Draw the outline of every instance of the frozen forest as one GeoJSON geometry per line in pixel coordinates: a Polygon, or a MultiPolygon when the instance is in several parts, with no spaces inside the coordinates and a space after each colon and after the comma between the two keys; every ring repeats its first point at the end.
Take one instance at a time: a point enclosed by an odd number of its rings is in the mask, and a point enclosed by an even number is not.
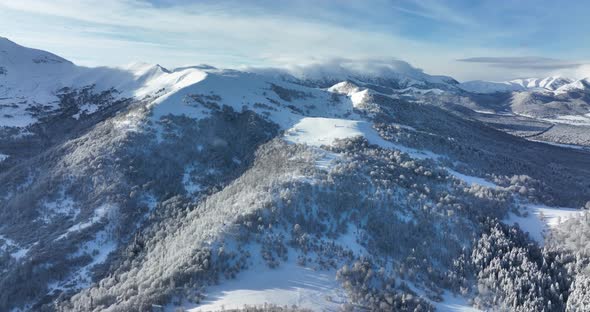
{"type": "Polygon", "coordinates": [[[0,37],[0,311],[287,311],[590,311],[590,85],[587,80],[553,78],[495,83],[478,81],[461,83],[451,77],[429,75],[400,60],[377,64],[377,70],[367,71],[350,64],[317,66],[294,71],[267,68],[236,70],[203,65],[168,69],[159,65],[137,64],[122,68],[82,67],[49,52],[24,47],[0,37]]]}

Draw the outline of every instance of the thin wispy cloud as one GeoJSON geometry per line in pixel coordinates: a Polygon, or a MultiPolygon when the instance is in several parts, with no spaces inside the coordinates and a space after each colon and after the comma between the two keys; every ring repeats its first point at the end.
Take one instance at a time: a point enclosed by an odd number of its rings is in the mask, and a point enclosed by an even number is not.
{"type": "Polygon", "coordinates": [[[448,22],[463,26],[476,26],[480,24],[477,21],[467,15],[462,14],[443,2],[439,1],[423,0],[424,1],[414,0],[402,1],[398,4],[394,6],[396,10],[413,15],[437,21],[448,22]]]}
{"type": "MultiPolygon", "coordinates": [[[[536,67],[536,74],[540,75],[560,69],[572,69],[579,61],[568,64],[544,62],[523,67],[473,62],[455,61],[481,55],[504,55],[510,57],[522,57],[530,55],[559,59],[583,59],[570,50],[560,49],[562,37],[555,37],[551,40],[536,38],[539,33],[552,34],[555,30],[547,27],[550,15],[537,5],[534,13],[539,21],[527,17],[521,7],[530,4],[526,0],[512,5],[490,1],[473,2],[465,0],[448,1],[418,0],[317,1],[305,0],[283,1],[257,0],[205,0],[197,2],[182,0],[82,0],[78,1],[0,0],[0,34],[22,44],[52,51],[82,65],[120,65],[134,61],[158,63],[171,67],[194,64],[207,63],[220,67],[301,65],[338,58],[365,60],[395,58],[407,61],[429,73],[451,75],[461,80],[472,79],[500,79],[527,74],[536,67]],[[498,71],[485,69],[495,67],[498,71]]],[[[568,19],[586,18],[573,13],[568,15],[568,19]]],[[[567,11],[581,11],[576,6],[567,11]]],[[[553,9],[552,4],[546,4],[548,10],[553,9]]],[[[589,43],[579,43],[582,49],[589,43]]],[[[579,27],[585,22],[577,21],[579,27]]],[[[568,25],[565,20],[559,25],[568,25]]]]}

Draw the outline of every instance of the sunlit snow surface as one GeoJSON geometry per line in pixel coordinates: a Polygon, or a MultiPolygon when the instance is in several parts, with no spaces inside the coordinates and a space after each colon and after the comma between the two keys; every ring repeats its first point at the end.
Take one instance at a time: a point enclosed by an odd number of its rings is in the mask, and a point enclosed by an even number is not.
{"type": "Polygon", "coordinates": [[[187,311],[219,311],[223,309],[241,308],[247,305],[254,305],[261,306],[265,304],[275,304],[281,306],[289,306],[296,305],[301,308],[307,308],[316,311],[338,311],[339,307],[345,302],[345,293],[335,278],[336,271],[316,271],[312,269],[300,266],[295,263],[296,256],[291,254],[288,261],[280,264],[279,268],[271,269],[264,263],[256,263],[249,269],[239,274],[236,279],[223,281],[221,285],[209,288],[206,297],[198,307],[189,307],[187,311]]]}
{"type": "Polygon", "coordinates": [[[452,175],[458,179],[463,181],[469,185],[474,185],[474,184],[489,188],[496,188],[499,186],[498,185],[492,182],[486,180],[482,178],[463,174],[448,168],[446,168],[447,172],[448,172],[452,175]]]}
{"type": "Polygon", "coordinates": [[[455,296],[449,293],[446,293],[442,296],[444,301],[440,302],[432,302],[438,312],[479,312],[482,311],[471,306],[465,298],[459,296],[455,296]]]}
{"type": "MultiPolygon", "coordinates": [[[[205,298],[199,305],[191,304],[184,304],[184,308],[189,311],[196,312],[241,308],[245,306],[262,306],[266,304],[273,304],[281,306],[290,306],[294,305],[314,311],[339,311],[347,301],[347,296],[341,285],[336,279],[336,270],[323,270],[317,271],[310,268],[301,266],[296,263],[297,254],[292,250],[289,254],[288,261],[281,263],[279,267],[274,269],[270,268],[259,258],[246,270],[239,273],[235,279],[221,281],[221,284],[207,289],[205,298]]],[[[471,312],[480,311],[471,307],[466,298],[445,293],[443,296],[444,302],[430,302],[436,307],[437,311],[450,312],[471,312]]],[[[364,247],[359,244],[356,237],[358,230],[355,226],[350,226],[347,232],[334,242],[347,247],[357,255],[362,255],[367,253],[364,247]]],[[[176,307],[168,304],[166,311],[174,311],[176,307]]],[[[419,289],[415,289],[419,293],[423,292],[419,289]]],[[[253,255],[257,252],[254,248],[253,255]]]]}
{"type": "Polygon", "coordinates": [[[518,223],[518,226],[525,232],[529,233],[530,237],[542,245],[547,231],[557,227],[567,219],[580,216],[583,212],[579,209],[554,207],[549,207],[547,206],[530,204],[526,206],[524,211],[528,212],[528,216],[518,216],[512,213],[511,213],[508,218],[504,221],[509,224],[513,224],[518,223]]]}
{"type": "Polygon", "coordinates": [[[437,312],[481,312],[481,310],[475,308],[470,305],[468,299],[464,297],[447,292],[446,292],[441,295],[442,301],[438,302],[429,299],[427,295],[422,288],[416,286],[413,282],[409,281],[404,281],[407,286],[418,295],[422,298],[427,301],[434,306],[437,312]]]}
{"type": "Polygon", "coordinates": [[[421,159],[430,158],[435,159],[441,156],[425,150],[419,150],[400,145],[383,139],[379,135],[369,122],[361,121],[331,118],[309,117],[304,117],[290,129],[286,131],[284,139],[288,142],[308,145],[318,147],[324,145],[332,145],[336,139],[342,139],[351,138],[359,136],[365,137],[371,144],[377,145],[383,148],[394,149],[408,154],[414,158],[421,159]]]}
{"type": "Polygon", "coordinates": [[[330,145],[337,139],[342,139],[365,135],[360,129],[363,122],[343,119],[319,118],[308,117],[303,119],[292,128],[287,131],[285,135],[285,140],[295,143],[306,144],[312,146],[330,145]]]}

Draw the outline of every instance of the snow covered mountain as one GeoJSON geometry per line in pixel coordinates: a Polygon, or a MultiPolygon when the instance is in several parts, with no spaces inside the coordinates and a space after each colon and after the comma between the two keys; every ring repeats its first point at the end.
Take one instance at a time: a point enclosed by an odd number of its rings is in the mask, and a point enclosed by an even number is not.
{"type": "Polygon", "coordinates": [[[474,117],[500,130],[529,139],[578,148],[585,148],[590,146],[590,105],[590,85],[588,78],[576,80],[562,77],[548,77],[541,79],[520,79],[504,82],[471,81],[459,84],[459,88],[467,92],[463,94],[455,93],[446,93],[440,97],[429,101],[433,104],[442,103],[466,107],[475,112],[474,117]]]}
{"type": "Polygon", "coordinates": [[[299,82],[314,86],[327,87],[342,81],[351,81],[374,84],[395,89],[413,88],[424,89],[439,87],[445,89],[455,88],[458,82],[452,78],[447,76],[437,76],[429,75],[405,62],[397,59],[387,60],[388,61],[377,60],[355,61],[343,60],[339,60],[331,62],[317,63],[304,66],[295,66],[285,69],[280,70],[274,69],[263,69],[255,68],[251,70],[265,75],[269,75],[299,82]]]}
{"type": "MultiPolygon", "coordinates": [[[[171,72],[158,65],[142,64],[132,64],[123,68],[91,68],[79,67],[64,59],[47,52],[23,47],[5,38],[0,38],[0,106],[3,114],[0,118],[0,125],[4,126],[25,127],[34,123],[47,114],[54,113],[60,109],[59,104],[60,96],[69,89],[91,88],[94,93],[117,90],[116,94],[111,92],[114,99],[151,97],[186,86],[202,79],[203,73],[194,69],[181,69],[171,72]]],[[[97,110],[96,105],[85,103],[79,103],[83,106],[77,110],[81,113],[91,113],[97,110]]]]}
{"type": "Polygon", "coordinates": [[[580,79],[567,84],[565,84],[554,90],[558,93],[566,93],[572,91],[583,90],[581,91],[590,89],[590,78],[583,78],[585,79],[580,79]]]}
{"type": "MultiPolygon", "coordinates": [[[[579,209],[590,201],[590,155],[588,151],[535,142],[501,131],[465,106],[491,105],[489,96],[466,91],[451,77],[429,75],[403,62],[318,64],[289,70],[257,69],[242,71],[196,66],[169,70],[158,65],[135,64],[122,68],[83,68],[47,52],[28,49],[2,38],[0,49],[0,221],[0,311],[146,311],[242,309],[244,305],[257,305],[261,311],[321,310],[442,311],[489,310],[550,311],[583,310],[588,306],[590,275],[586,269],[590,256],[584,236],[590,232],[590,217],[579,209]]],[[[542,85],[556,87],[557,81],[542,85]]]]}
{"type": "Polygon", "coordinates": [[[555,91],[574,82],[574,80],[567,78],[556,76],[551,76],[553,77],[519,79],[501,82],[479,81],[469,81],[461,83],[459,87],[466,91],[478,93],[484,93],[507,92],[515,91],[536,90],[540,90],[555,91]]]}

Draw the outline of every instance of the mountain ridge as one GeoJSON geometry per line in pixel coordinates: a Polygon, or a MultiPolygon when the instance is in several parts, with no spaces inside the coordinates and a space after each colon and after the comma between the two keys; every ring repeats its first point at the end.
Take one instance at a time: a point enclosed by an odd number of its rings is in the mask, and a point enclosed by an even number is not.
{"type": "MultiPolygon", "coordinates": [[[[46,85],[44,98],[25,90],[4,89],[9,97],[0,101],[2,115],[17,110],[33,119],[17,127],[0,118],[0,221],[0,245],[0,310],[29,311],[137,311],[187,309],[242,309],[244,305],[297,305],[292,309],[347,310],[451,311],[504,308],[516,311],[584,309],[589,277],[583,268],[589,258],[584,243],[570,238],[589,229],[580,207],[590,205],[590,151],[531,141],[477,118],[505,116],[475,112],[469,104],[492,106],[511,97],[488,97],[463,91],[448,77],[430,76],[402,62],[391,65],[376,63],[372,75],[359,75],[355,66],[303,77],[276,70],[242,71],[200,66],[167,70],[159,65],[137,64],[121,69],[76,67],[61,80],[46,85]]],[[[513,124],[518,129],[530,127],[524,122],[513,124]]],[[[538,100],[535,94],[521,103],[538,100]]]]}
{"type": "Polygon", "coordinates": [[[528,91],[546,91],[560,93],[574,89],[586,89],[587,87],[579,83],[588,80],[589,78],[576,79],[566,78],[559,76],[550,76],[543,78],[536,78],[516,79],[508,81],[496,82],[490,81],[476,80],[464,82],[460,84],[460,88],[467,91],[478,93],[511,92],[528,91]]]}

